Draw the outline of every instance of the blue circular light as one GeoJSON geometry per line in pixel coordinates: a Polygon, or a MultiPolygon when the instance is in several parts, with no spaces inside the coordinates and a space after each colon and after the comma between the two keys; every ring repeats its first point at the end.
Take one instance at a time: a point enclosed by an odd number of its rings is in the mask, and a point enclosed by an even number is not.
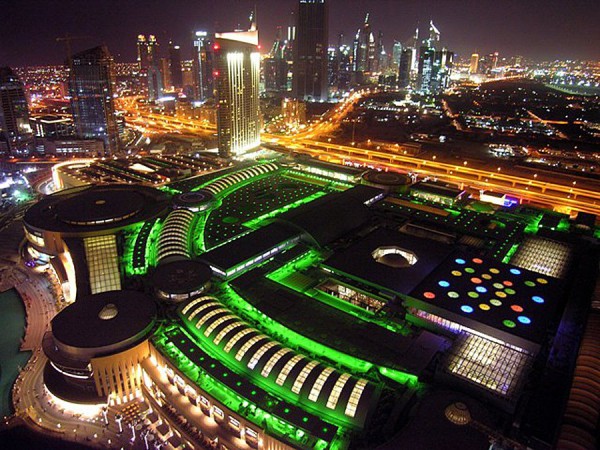
{"type": "Polygon", "coordinates": [[[525,316],[518,316],[518,321],[523,324],[527,325],[531,324],[531,320],[529,317],[525,316]]]}
{"type": "Polygon", "coordinates": [[[510,272],[515,275],[520,275],[521,273],[521,271],[519,269],[513,268],[509,270],[511,271],[510,272]]]}
{"type": "Polygon", "coordinates": [[[484,287],[482,286],[478,286],[474,289],[478,292],[481,293],[486,293],[487,291],[488,290],[484,287]]]}
{"type": "Polygon", "coordinates": [[[455,261],[457,264],[461,264],[462,265],[466,264],[466,261],[463,259],[461,258],[457,258],[459,259],[455,259],[455,261]]]}
{"type": "Polygon", "coordinates": [[[439,286],[443,287],[446,288],[444,287],[449,287],[450,285],[450,283],[446,281],[443,280],[438,282],[439,286]]]}
{"type": "Polygon", "coordinates": [[[535,302],[539,304],[541,304],[545,302],[545,301],[542,297],[538,296],[533,296],[532,299],[535,302]]]}
{"type": "Polygon", "coordinates": [[[462,305],[461,308],[462,311],[469,314],[473,312],[474,310],[471,306],[467,305],[462,305]]]}

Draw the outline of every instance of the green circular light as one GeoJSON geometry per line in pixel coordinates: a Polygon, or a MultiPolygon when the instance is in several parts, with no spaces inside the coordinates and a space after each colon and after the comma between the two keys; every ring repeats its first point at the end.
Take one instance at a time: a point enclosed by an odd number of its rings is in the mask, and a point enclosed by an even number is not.
{"type": "Polygon", "coordinates": [[[511,320],[504,320],[503,323],[507,328],[515,328],[516,326],[515,322],[514,322],[511,320]]]}

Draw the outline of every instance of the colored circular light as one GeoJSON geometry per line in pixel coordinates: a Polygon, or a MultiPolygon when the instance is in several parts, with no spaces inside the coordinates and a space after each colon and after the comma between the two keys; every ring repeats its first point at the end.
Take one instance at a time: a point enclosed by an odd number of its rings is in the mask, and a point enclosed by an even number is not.
{"type": "Polygon", "coordinates": [[[521,271],[519,269],[513,268],[509,270],[511,271],[510,272],[515,275],[520,275],[521,273],[521,271]]]}
{"type": "Polygon", "coordinates": [[[426,298],[429,299],[433,299],[435,298],[435,294],[432,292],[426,292],[422,295],[426,298]]]}
{"type": "Polygon", "coordinates": [[[459,270],[455,270],[451,272],[452,275],[457,276],[457,277],[462,275],[462,272],[458,271],[459,270]]]}
{"type": "Polygon", "coordinates": [[[543,304],[545,302],[543,298],[539,296],[533,296],[532,299],[535,302],[539,304],[543,304]]]}
{"type": "Polygon", "coordinates": [[[446,288],[444,287],[449,287],[450,285],[450,283],[446,281],[443,280],[438,282],[439,286],[443,287],[446,288]]]}
{"type": "Polygon", "coordinates": [[[496,296],[502,298],[506,298],[507,296],[507,294],[503,292],[499,291],[497,293],[496,291],[496,296]]]}
{"type": "Polygon", "coordinates": [[[461,258],[457,258],[456,260],[455,258],[455,262],[458,264],[462,265],[466,264],[466,261],[465,260],[461,258]]]}
{"type": "Polygon", "coordinates": [[[532,281],[525,281],[524,284],[529,287],[534,287],[537,285],[532,281]]]}
{"type": "Polygon", "coordinates": [[[516,326],[515,322],[514,322],[511,320],[504,320],[503,323],[507,328],[515,328],[516,326]]]}
{"type": "Polygon", "coordinates": [[[502,305],[502,302],[500,300],[496,299],[492,299],[491,301],[490,299],[490,304],[494,305],[492,306],[496,306],[498,307],[502,305]]]}
{"type": "Polygon", "coordinates": [[[518,319],[519,322],[523,324],[527,325],[531,324],[531,319],[529,317],[525,316],[519,316],[518,319]]]}
{"type": "Polygon", "coordinates": [[[494,283],[493,286],[494,288],[498,289],[502,289],[505,287],[500,283],[494,283]]]}
{"type": "Polygon", "coordinates": [[[485,279],[486,280],[491,280],[492,278],[493,277],[489,274],[484,274],[480,276],[482,277],[481,278],[485,279]]]}
{"type": "Polygon", "coordinates": [[[471,274],[475,272],[476,271],[472,268],[468,268],[470,267],[466,268],[465,267],[465,272],[470,273],[471,273],[471,274]]]}
{"type": "Polygon", "coordinates": [[[516,305],[511,305],[511,309],[516,312],[518,313],[523,312],[523,308],[519,305],[514,304],[516,305]]]}
{"type": "Polygon", "coordinates": [[[505,292],[510,295],[514,295],[516,292],[515,290],[508,288],[507,289],[506,287],[505,292]]]}
{"type": "Polygon", "coordinates": [[[547,284],[548,282],[549,281],[543,278],[537,278],[537,280],[536,281],[541,284],[547,284]]]}
{"type": "Polygon", "coordinates": [[[458,298],[459,296],[459,294],[458,293],[454,291],[449,291],[447,295],[451,298],[458,298]]]}
{"type": "Polygon", "coordinates": [[[477,292],[482,293],[486,293],[487,291],[487,289],[485,287],[481,286],[477,286],[476,289],[477,292]]]}
{"type": "Polygon", "coordinates": [[[507,280],[505,281],[503,281],[503,285],[509,287],[513,286],[513,283],[511,281],[507,280]]]}
{"type": "Polygon", "coordinates": [[[467,305],[462,305],[461,308],[462,311],[468,314],[472,313],[474,310],[471,306],[467,305]]]}
{"type": "Polygon", "coordinates": [[[477,292],[471,291],[469,293],[468,291],[468,296],[472,298],[478,298],[479,296],[479,294],[477,292]]]}
{"type": "Polygon", "coordinates": [[[487,311],[491,309],[489,305],[485,304],[483,304],[483,303],[479,305],[479,308],[482,310],[487,311]]]}
{"type": "Polygon", "coordinates": [[[472,261],[477,264],[482,264],[483,262],[484,261],[479,258],[473,258],[472,261]]]}
{"type": "Polygon", "coordinates": [[[490,268],[489,271],[493,274],[498,274],[501,272],[498,269],[494,268],[490,268]]]}
{"type": "Polygon", "coordinates": [[[471,277],[471,282],[475,284],[481,284],[482,282],[482,280],[480,278],[474,277],[472,279],[471,277]]]}

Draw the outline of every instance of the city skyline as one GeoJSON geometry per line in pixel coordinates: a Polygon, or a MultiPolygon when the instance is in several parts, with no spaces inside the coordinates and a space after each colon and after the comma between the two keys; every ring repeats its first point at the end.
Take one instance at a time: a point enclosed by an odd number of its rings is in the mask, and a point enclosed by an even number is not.
{"type": "MultiPolygon", "coordinates": [[[[287,26],[296,1],[278,2],[273,0],[220,2],[218,6],[209,2],[183,1],[171,2],[166,10],[163,3],[130,1],[124,4],[109,1],[87,2],[85,10],[79,10],[76,2],[67,1],[54,5],[34,27],[22,26],[38,16],[45,4],[34,0],[22,2],[11,1],[2,8],[11,19],[0,32],[0,62],[12,66],[54,64],[63,63],[66,57],[64,46],[55,40],[66,33],[89,38],[73,41],[74,51],[100,44],[106,44],[117,61],[136,61],[135,39],[139,33],[155,34],[166,53],[170,39],[182,46],[182,59],[190,59],[192,52],[192,31],[200,29],[220,31],[246,26],[248,14],[256,2],[260,42],[264,52],[271,47],[277,26],[287,26]]],[[[559,1],[507,2],[478,1],[452,2],[381,1],[349,0],[345,2],[330,0],[329,44],[335,44],[339,33],[343,32],[348,44],[362,22],[366,12],[370,13],[373,31],[383,31],[387,51],[391,50],[393,40],[407,41],[418,24],[424,31],[431,18],[439,27],[445,42],[463,57],[468,57],[473,52],[486,53],[497,50],[501,56],[521,55],[536,59],[598,59],[596,24],[600,18],[600,9],[593,1],[583,0],[570,3],[568,10],[559,1]]]]}

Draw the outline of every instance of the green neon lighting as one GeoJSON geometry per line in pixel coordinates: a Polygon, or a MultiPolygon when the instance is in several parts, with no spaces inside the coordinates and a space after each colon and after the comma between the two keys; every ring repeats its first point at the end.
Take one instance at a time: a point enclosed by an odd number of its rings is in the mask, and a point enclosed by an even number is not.
{"type": "Polygon", "coordinates": [[[268,274],[267,278],[285,286],[292,290],[308,296],[314,299],[360,319],[366,321],[370,322],[394,332],[402,332],[404,327],[398,324],[376,316],[374,312],[365,309],[337,297],[316,289],[304,290],[302,285],[298,285],[293,282],[298,278],[292,276],[324,260],[323,256],[314,250],[310,250],[285,264],[280,268],[268,274]]]}
{"type": "Polygon", "coordinates": [[[261,223],[266,220],[271,219],[289,210],[294,209],[302,205],[310,202],[327,194],[327,192],[319,191],[311,195],[301,199],[293,202],[275,210],[264,214],[251,220],[244,223],[242,225],[248,228],[256,229],[260,227],[261,223]]]}
{"type": "Polygon", "coordinates": [[[182,193],[182,191],[169,186],[162,186],[157,189],[170,194],[174,196],[182,193]]]}
{"type": "MultiPolygon", "coordinates": [[[[249,399],[243,397],[215,378],[194,363],[183,353],[177,347],[163,331],[155,335],[154,343],[168,359],[198,387],[212,396],[220,403],[233,410],[245,419],[261,428],[266,428],[269,432],[286,440],[296,441],[303,447],[307,447],[303,436],[310,434],[307,430],[303,430],[288,422],[267,412],[249,399]]],[[[318,439],[322,448],[343,448],[338,446],[331,446],[326,440],[318,439]]],[[[340,426],[334,440],[341,439],[345,441],[342,437],[347,430],[340,426]]],[[[179,329],[192,343],[196,342],[180,327],[179,329]]],[[[266,402],[270,407],[275,405],[272,403],[266,402]]],[[[255,395],[257,391],[252,391],[251,395],[255,395]]],[[[202,346],[203,351],[207,350],[202,346]]]]}
{"type": "Polygon", "coordinates": [[[529,234],[534,234],[538,232],[540,222],[541,222],[543,215],[539,214],[541,215],[535,217],[530,220],[526,227],[524,231],[529,234]]]}
{"type": "Polygon", "coordinates": [[[151,229],[147,240],[146,249],[146,259],[148,267],[154,267],[157,263],[158,241],[159,237],[163,224],[162,220],[158,218],[154,223],[151,229]]]}
{"type": "MultiPolygon", "coordinates": [[[[230,305],[259,324],[262,330],[271,335],[277,335],[280,342],[292,348],[301,348],[305,352],[316,355],[325,359],[342,365],[352,372],[364,375],[372,368],[376,366],[372,363],[334,349],[304,336],[288,328],[264,314],[249,303],[238,294],[230,286],[224,286],[223,290],[226,295],[220,298],[225,301],[230,305]]],[[[418,377],[411,374],[405,374],[407,382],[410,386],[416,386],[418,383],[418,377]]]]}
{"type": "Polygon", "coordinates": [[[519,246],[519,244],[514,244],[510,249],[502,260],[503,263],[508,264],[514,255],[517,251],[519,246]]]}

